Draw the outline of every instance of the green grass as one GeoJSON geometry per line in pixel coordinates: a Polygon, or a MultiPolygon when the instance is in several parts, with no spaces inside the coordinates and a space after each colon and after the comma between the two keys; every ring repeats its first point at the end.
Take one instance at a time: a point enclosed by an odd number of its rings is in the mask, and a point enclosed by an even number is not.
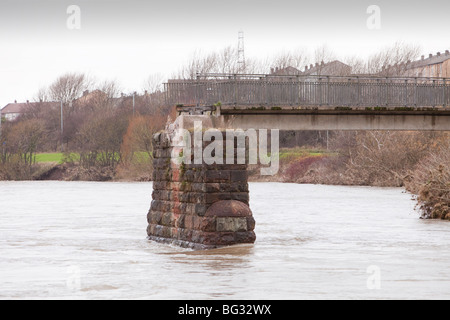
{"type": "MultiPolygon", "coordinates": [[[[65,163],[67,159],[65,155],[62,153],[40,153],[36,155],[36,163],[56,163],[61,164],[65,163]]],[[[74,161],[79,161],[79,155],[72,152],[71,157],[74,161]]]]}
{"type": "Polygon", "coordinates": [[[280,150],[280,160],[287,159],[292,159],[308,157],[315,156],[321,156],[327,154],[327,151],[303,149],[297,148],[296,148],[294,149],[284,149],[280,150]]]}
{"type": "Polygon", "coordinates": [[[36,155],[36,163],[62,163],[63,161],[64,155],[61,153],[42,153],[36,155]]]}
{"type": "MultiPolygon", "coordinates": [[[[278,154],[279,156],[279,160],[284,162],[288,162],[297,161],[306,158],[311,157],[328,156],[332,156],[336,154],[332,153],[331,153],[327,151],[319,150],[315,150],[300,148],[287,148],[285,149],[281,149],[278,154]]],[[[271,154],[269,153],[265,158],[266,161],[270,161],[271,154]]]]}

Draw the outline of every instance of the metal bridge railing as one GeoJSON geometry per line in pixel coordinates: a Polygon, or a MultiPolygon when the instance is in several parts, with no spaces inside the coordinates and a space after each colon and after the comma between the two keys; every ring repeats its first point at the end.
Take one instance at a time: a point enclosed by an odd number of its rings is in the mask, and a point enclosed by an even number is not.
{"type": "Polygon", "coordinates": [[[205,106],[220,103],[225,106],[241,105],[282,106],[322,106],[339,107],[343,106],[356,107],[442,107],[446,108],[450,106],[450,78],[416,78],[361,76],[293,76],[251,75],[199,74],[195,80],[170,80],[165,85],[167,103],[174,104],[205,106]]]}

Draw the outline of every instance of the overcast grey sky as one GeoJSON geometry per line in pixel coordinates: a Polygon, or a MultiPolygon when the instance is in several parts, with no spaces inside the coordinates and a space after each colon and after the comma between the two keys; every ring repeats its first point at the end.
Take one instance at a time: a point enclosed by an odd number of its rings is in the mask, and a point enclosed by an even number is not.
{"type": "Polygon", "coordinates": [[[302,47],[313,52],[316,47],[326,44],[339,57],[358,55],[364,57],[397,41],[421,45],[424,54],[440,52],[450,49],[450,25],[449,20],[450,0],[409,1],[379,0],[305,1],[279,0],[275,1],[259,0],[229,0],[225,1],[197,0],[182,1],[178,0],[153,1],[131,0],[0,0],[0,108],[15,100],[22,101],[33,98],[40,87],[46,86],[61,74],[68,72],[84,72],[102,80],[117,80],[126,92],[142,90],[144,80],[152,73],[171,74],[187,61],[195,50],[206,52],[237,44],[238,30],[244,30],[246,57],[266,57],[280,51],[302,47]],[[366,12],[369,5],[378,5],[381,10],[381,30],[368,30],[367,21],[370,15],[366,12]],[[71,4],[80,7],[81,30],[69,30],[67,9],[71,4]]]}

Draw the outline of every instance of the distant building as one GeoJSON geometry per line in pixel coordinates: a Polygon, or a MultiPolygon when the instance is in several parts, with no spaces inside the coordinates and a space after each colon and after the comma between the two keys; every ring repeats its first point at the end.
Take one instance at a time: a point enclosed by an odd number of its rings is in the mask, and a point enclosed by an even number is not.
{"type": "Polygon", "coordinates": [[[423,55],[420,60],[414,61],[408,61],[405,63],[400,64],[384,66],[379,75],[390,75],[410,77],[429,77],[446,78],[450,78],[450,51],[446,50],[444,54],[439,52],[435,55],[431,54],[426,59],[423,55]]]}
{"type": "Polygon", "coordinates": [[[439,77],[450,78],[450,53],[447,49],[443,55],[439,52],[435,55],[430,54],[426,60],[424,55],[420,60],[408,63],[407,62],[406,68],[408,76],[421,77],[439,77]]]}
{"type": "Polygon", "coordinates": [[[19,117],[20,115],[24,114],[30,105],[30,103],[29,102],[25,103],[17,103],[17,100],[13,103],[8,104],[1,110],[1,114],[6,120],[7,121],[13,121],[19,117]]]}
{"type": "Polygon", "coordinates": [[[55,107],[59,106],[59,103],[51,102],[47,103],[37,102],[31,102],[27,101],[26,103],[17,103],[17,100],[13,103],[7,104],[2,110],[1,108],[1,113],[2,117],[4,117],[6,121],[14,121],[20,116],[27,113],[40,106],[44,105],[48,107],[55,107]]]}
{"type": "Polygon", "coordinates": [[[328,63],[321,62],[321,63],[312,64],[308,67],[306,65],[305,70],[302,74],[304,75],[325,76],[346,76],[352,74],[352,68],[348,65],[336,60],[328,63]]]}
{"type": "Polygon", "coordinates": [[[285,68],[271,68],[271,75],[275,75],[286,76],[293,75],[291,76],[301,75],[302,73],[301,71],[293,67],[289,66],[285,68]]]}
{"type": "Polygon", "coordinates": [[[321,62],[314,65],[306,66],[304,71],[301,71],[296,68],[289,66],[285,68],[271,68],[271,75],[288,76],[295,76],[299,75],[304,76],[346,76],[351,74],[352,68],[348,65],[336,60],[328,63],[321,62]]]}

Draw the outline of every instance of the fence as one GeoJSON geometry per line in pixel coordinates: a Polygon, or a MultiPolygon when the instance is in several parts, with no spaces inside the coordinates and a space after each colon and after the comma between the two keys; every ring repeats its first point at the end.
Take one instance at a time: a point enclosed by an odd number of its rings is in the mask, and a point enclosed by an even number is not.
{"type": "Polygon", "coordinates": [[[426,78],[362,77],[352,76],[348,77],[326,76],[287,76],[207,74],[197,76],[196,80],[170,80],[165,85],[166,99],[169,104],[177,104],[203,106],[213,105],[219,102],[225,106],[247,105],[258,106],[303,106],[358,107],[442,107],[447,108],[450,104],[450,78],[426,78]]]}

